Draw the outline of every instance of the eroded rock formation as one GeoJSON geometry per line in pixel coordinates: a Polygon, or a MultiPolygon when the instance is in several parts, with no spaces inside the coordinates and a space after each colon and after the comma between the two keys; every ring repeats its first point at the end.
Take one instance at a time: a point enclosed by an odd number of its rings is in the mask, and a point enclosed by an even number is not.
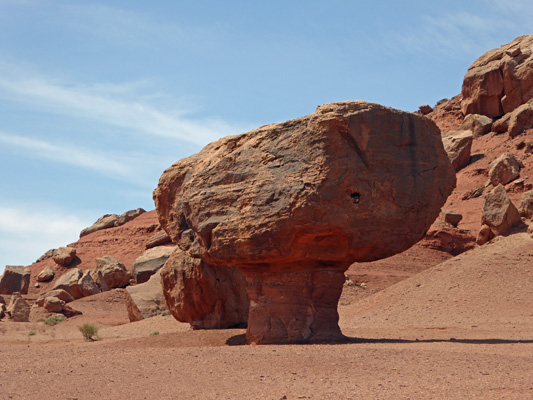
{"type": "Polygon", "coordinates": [[[189,257],[209,267],[237,266],[246,279],[250,305],[247,336],[248,343],[296,343],[337,340],[342,338],[338,323],[337,304],[345,278],[343,273],[354,261],[370,261],[390,256],[407,249],[423,237],[455,185],[455,174],[442,145],[439,128],[428,118],[360,101],[323,104],[311,115],[282,123],[264,126],[245,134],[224,138],[207,146],[199,153],[177,162],[164,172],[154,195],[161,225],[183,252],[182,258],[189,257]]]}

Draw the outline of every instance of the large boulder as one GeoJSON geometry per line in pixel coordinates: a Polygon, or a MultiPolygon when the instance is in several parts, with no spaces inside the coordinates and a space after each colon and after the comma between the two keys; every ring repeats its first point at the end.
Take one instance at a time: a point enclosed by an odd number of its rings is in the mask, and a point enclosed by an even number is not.
{"type": "Polygon", "coordinates": [[[74,260],[76,257],[76,250],[75,248],[67,247],[60,247],[62,248],[55,249],[52,256],[53,260],[59,265],[63,266],[67,266],[71,264],[74,260]]]}
{"type": "Polygon", "coordinates": [[[464,78],[462,89],[463,100],[461,106],[464,115],[473,114],[480,114],[493,118],[503,116],[533,98],[533,35],[522,36],[499,48],[491,50],[480,57],[472,64],[464,78]]]}
{"type": "MultiPolygon", "coordinates": [[[[223,138],[207,146],[199,153],[177,162],[164,172],[154,193],[154,197],[161,225],[179,247],[170,259],[181,265],[177,271],[194,264],[194,271],[207,271],[215,268],[238,267],[245,277],[250,303],[247,336],[248,343],[296,343],[343,339],[338,324],[337,305],[345,279],[344,272],[353,262],[377,260],[404,251],[422,238],[455,186],[455,174],[442,145],[440,131],[433,121],[418,114],[408,113],[361,101],[352,101],[322,105],[313,114],[287,122],[264,126],[245,134],[223,138]]],[[[165,278],[166,265],[162,273],[165,296],[170,289],[165,278]]],[[[202,307],[201,296],[194,307],[202,307]]]]}
{"type": "Polygon", "coordinates": [[[85,271],[78,281],[78,283],[82,296],[85,297],[93,295],[101,292],[101,288],[96,284],[91,275],[91,271],[85,271]]]}
{"type": "Polygon", "coordinates": [[[53,313],[57,313],[62,311],[65,305],[65,301],[62,300],[56,297],[46,297],[43,303],[43,308],[47,311],[53,313]]]}
{"type": "Polygon", "coordinates": [[[132,277],[136,283],[143,283],[148,281],[152,275],[156,273],[165,263],[168,259],[175,248],[174,246],[160,246],[146,250],[141,256],[139,256],[132,265],[132,277]]]}
{"type": "Polygon", "coordinates": [[[74,298],[76,299],[84,297],[81,287],[79,282],[83,275],[83,273],[79,268],[75,268],[70,270],[61,276],[55,283],[52,290],[62,289],[68,293],[74,298]]]}
{"type": "Polygon", "coordinates": [[[69,293],[62,289],[56,289],[49,292],[45,293],[38,297],[36,301],[35,300],[35,304],[41,307],[43,306],[46,299],[50,297],[54,297],[59,299],[61,300],[65,303],[70,303],[68,302],[74,301],[74,297],[69,293]]]}
{"type": "Polygon", "coordinates": [[[118,214],[106,214],[98,219],[93,225],[87,228],[83,229],[80,233],[80,238],[85,236],[89,234],[100,230],[109,228],[114,227],[119,218],[118,214]]]}
{"type": "Polygon", "coordinates": [[[474,136],[470,130],[461,130],[459,131],[451,131],[444,135],[443,135],[442,139],[445,150],[455,171],[458,171],[467,165],[470,161],[471,151],[474,136]]]}
{"type": "Polygon", "coordinates": [[[155,316],[160,314],[163,312],[168,310],[163,293],[161,282],[160,270],[151,276],[147,282],[139,285],[126,287],[125,294],[126,306],[129,319],[132,322],[155,316]]]}
{"type": "Polygon", "coordinates": [[[482,136],[490,132],[493,123],[492,119],[486,116],[477,114],[471,114],[466,116],[463,122],[462,127],[463,130],[470,130],[473,134],[475,138],[482,136]]]}
{"type": "Polygon", "coordinates": [[[523,165],[521,161],[515,156],[511,153],[504,153],[499,157],[492,162],[489,167],[489,180],[492,185],[496,186],[500,184],[504,185],[512,181],[520,176],[520,170],[523,165]]]}
{"type": "Polygon", "coordinates": [[[237,267],[217,266],[207,264],[200,258],[178,248],[173,253],[161,271],[161,280],[168,309],[178,321],[190,323],[194,329],[218,329],[240,327],[246,327],[249,309],[249,301],[244,278],[237,267]]]}
{"type": "Polygon", "coordinates": [[[24,300],[19,292],[16,292],[12,294],[10,303],[6,309],[6,313],[12,321],[17,322],[29,322],[29,317],[31,309],[29,304],[24,300]]]}
{"type": "Polygon", "coordinates": [[[485,196],[482,212],[482,224],[490,227],[493,235],[488,235],[488,237],[502,235],[508,232],[510,228],[520,223],[521,219],[518,210],[511,201],[508,196],[503,185],[500,184],[485,196]]]}
{"type": "Polygon", "coordinates": [[[18,292],[27,295],[30,281],[30,276],[31,272],[23,266],[6,266],[3,274],[0,278],[0,294],[12,294],[18,292]]]}
{"type": "Polygon", "coordinates": [[[124,265],[112,257],[108,256],[104,256],[96,259],[96,267],[92,273],[94,281],[99,285],[102,291],[111,289],[124,287],[130,283],[131,275],[127,270],[124,265]]]}

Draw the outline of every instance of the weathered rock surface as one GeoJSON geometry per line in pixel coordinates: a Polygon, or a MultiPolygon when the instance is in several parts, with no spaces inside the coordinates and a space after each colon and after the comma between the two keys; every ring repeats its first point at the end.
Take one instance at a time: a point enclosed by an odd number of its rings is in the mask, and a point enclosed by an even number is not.
{"type": "Polygon", "coordinates": [[[30,305],[22,298],[20,292],[16,292],[12,294],[10,303],[6,309],[6,313],[12,321],[17,322],[29,322],[30,309],[30,305]]]}
{"type": "Polygon", "coordinates": [[[100,287],[96,284],[91,275],[91,271],[85,271],[81,277],[78,282],[82,296],[83,297],[90,296],[101,292],[100,287]]]}
{"type": "Polygon", "coordinates": [[[194,329],[220,329],[246,326],[248,315],[249,301],[244,278],[237,267],[215,266],[207,264],[198,257],[193,257],[187,252],[177,248],[172,254],[161,271],[161,280],[168,309],[178,321],[190,323],[194,329]]]}
{"type": "Polygon", "coordinates": [[[56,297],[46,297],[43,303],[43,308],[49,312],[55,313],[60,312],[62,311],[65,305],[64,301],[56,297]]]}
{"type": "Polygon", "coordinates": [[[492,185],[496,186],[500,184],[504,185],[512,181],[520,176],[520,170],[523,165],[521,161],[515,156],[511,153],[504,153],[490,164],[489,171],[489,180],[492,185]]]}
{"type": "Polygon", "coordinates": [[[79,281],[83,275],[83,273],[79,268],[75,268],[70,270],[61,276],[58,280],[53,286],[53,290],[62,289],[68,293],[76,299],[84,297],[83,293],[80,286],[79,281]]]}
{"type": "Polygon", "coordinates": [[[439,215],[439,220],[444,223],[452,225],[453,227],[457,227],[460,222],[463,218],[463,216],[459,213],[453,211],[447,210],[441,210],[440,214],[439,215]]]}
{"type": "Polygon", "coordinates": [[[35,302],[38,306],[42,307],[46,298],[53,297],[55,297],[67,303],[74,301],[74,297],[63,289],[56,289],[41,295],[35,302]]]}
{"type": "Polygon", "coordinates": [[[508,132],[510,137],[512,138],[520,134],[527,129],[533,128],[533,100],[531,100],[526,103],[520,106],[511,112],[509,119],[508,126],[508,132]]]}
{"type": "Polygon", "coordinates": [[[520,216],[530,220],[533,219],[533,190],[529,190],[522,195],[518,208],[520,216]]]}
{"type": "MultiPolygon", "coordinates": [[[[176,163],[165,171],[154,194],[161,225],[184,252],[174,254],[178,263],[221,267],[238,266],[246,279],[250,305],[247,338],[250,343],[286,343],[342,339],[338,324],[337,304],[344,281],[344,271],[355,261],[370,261],[390,256],[408,248],[421,239],[436,217],[455,184],[455,174],[443,148],[439,128],[428,118],[360,101],[328,104],[320,107],[311,115],[283,123],[264,126],[246,134],[224,138],[207,146],[199,153],[176,163]]],[[[165,286],[165,266],[162,274],[165,296],[169,288],[165,286]]]]}
{"type": "Polygon", "coordinates": [[[128,313],[129,320],[132,322],[155,316],[160,314],[164,311],[168,311],[163,293],[161,282],[160,270],[151,276],[147,282],[139,285],[126,287],[125,295],[126,301],[126,306],[128,313]]]}
{"type": "Polygon", "coordinates": [[[171,243],[172,241],[169,235],[163,230],[161,230],[153,235],[147,242],[145,246],[147,250],[148,249],[159,246],[171,243]]]}
{"type": "Polygon", "coordinates": [[[54,278],[55,274],[51,267],[50,266],[46,266],[37,276],[37,281],[40,282],[46,282],[51,280],[54,278]]]}
{"type": "Polygon", "coordinates": [[[424,238],[421,242],[423,246],[442,251],[444,251],[454,256],[458,255],[475,247],[476,239],[468,230],[458,229],[454,227],[446,226],[439,226],[429,230],[424,238]]]}
{"type": "Polygon", "coordinates": [[[472,144],[473,142],[474,136],[470,130],[463,130],[459,131],[451,131],[444,135],[443,135],[442,139],[445,150],[455,171],[457,172],[468,164],[470,160],[472,144]]]}
{"type": "Polygon", "coordinates": [[[4,273],[0,278],[0,294],[12,294],[18,292],[23,294],[27,294],[29,286],[30,280],[30,271],[23,266],[6,266],[4,273]]]}
{"type": "Polygon", "coordinates": [[[145,212],[145,210],[141,208],[136,208],[138,209],[128,211],[119,216],[117,220],[115,221],[114,226],[120,226],[134,219],[145,212]]]}
{"type": "Polygon", "coordinates": [[[490,226],[483,224],[480,229],[477,237],[476,242],[478,245],[482,245],[493,239],[495,235],[490,226]]]}
{"type": "Polygon", "coordinates": [[[490,227],[494,236],[502,235],[509,231],[510,228],[521,222],[519,212],[509,198],[504,187],[500,184],[494,188],[491,192],[486,195],[482,212],[482,224],[490,227]]]}
{"type": "Polygon", "coordinates": [[[128,285],[131,278],[131,274],[127,270],[124,265],[112,257],[108,256],[104,256],[96,259],[97,266],[93,272],[93,278],[98,285],[105,291],[103,287],[107,286],[108,290],[115,288],[120,288],[128,285]],[[105,283],[105,286],[101,283],[105,283]]]}
{"type": "Polygon", "coordinates": [[[419,106],[419,111],[422,115],[426,115],[432,112],[433,110],[433,108],[427,104],[424,104],[419,106]]]}
{"type": "Polygon", "coordinates": [[[52,257],[55,249],[50,249],[36,260],[36,263],[43,261],[52,257]]]}
{"type": "Polygon", "coordinates": [[[475,114],[471,114],[466,116],[463,122],[462,127],[463,130],[470,130],[473,134],[475,138],[482,136],[490,132],[493,123],[492,119],[484,115],[475,114]]]}
{"type": "Polygon", "coordinates": [[[132,277],[136,283],[143,283],[148,281],[152,275],[156,273],[165,263],[168,259],[175,248],[174,246],[159,246],[145,251],[132,265],[132,277]]]}
{"type": "Polygon", "coordinates": [[[533,35],[518,37],[510,43],[485,53],[474,62],[465,76],[462,88],[463,101],[461,106],[464,115],[473,114],[481,114],[492,118],[501,116],[512,111],[533,98],[533,35]]]}
{"type": "Polygon", "coordinates": [[[116,222],[119,218],[119,216],[115,214],[106,214],[98,219],[93,225],[85,229],[80,232],[80,238],[96,231],[109,228],[114,227],[116,222]]]}
{"type": "Polygon", "coordinates": [[[74,260],[76,257],[76,250],[75,248],[67,247],[60,247],[62,248],[55,249],[52,256],[53,260],[58,264],[62,266],[67,266],[71,264],[74,260]]]}

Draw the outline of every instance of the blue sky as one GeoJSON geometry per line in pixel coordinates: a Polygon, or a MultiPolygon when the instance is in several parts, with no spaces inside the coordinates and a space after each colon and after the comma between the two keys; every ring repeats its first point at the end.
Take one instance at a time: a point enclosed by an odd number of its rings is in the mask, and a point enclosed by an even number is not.
{"type": "Polygon", "coordinates": [[[308,114],[318,105],[334,101],[362,99],[413,112],[420,105],[458,94],[468,66],[482,53],[532,31],[533,5],[532,1],[494,0],[433,2],[423,1],[230,1],[118,1],[0,0],[0,273],[5,265],[28,265],[47,250],[76,241],[80,230],[105,213],[119,213],[139,207],[153,210],[152,193],[163,170],[177,160],[200,150],[205,144],[225,135],[244,132],[264,124],[278,122],[308,114]]]}

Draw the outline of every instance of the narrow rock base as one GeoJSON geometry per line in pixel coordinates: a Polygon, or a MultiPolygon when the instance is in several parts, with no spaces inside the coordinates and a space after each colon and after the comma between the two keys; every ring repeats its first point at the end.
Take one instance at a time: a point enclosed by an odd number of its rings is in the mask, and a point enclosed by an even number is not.
{"type": "Polygon", "coordinates": [[[284,264],[266,266],[262,268],[240,268],[246,280],[250,304],[248,327],[246,336],[248,344],[279,344],[302,343],[337,342],[346,340],[338,325],[339,316],[337,310],[337,306],[342,290],[345,278],[343,273],[349,266],[318,266],[312,269],[307,265],[284,264]]]}

